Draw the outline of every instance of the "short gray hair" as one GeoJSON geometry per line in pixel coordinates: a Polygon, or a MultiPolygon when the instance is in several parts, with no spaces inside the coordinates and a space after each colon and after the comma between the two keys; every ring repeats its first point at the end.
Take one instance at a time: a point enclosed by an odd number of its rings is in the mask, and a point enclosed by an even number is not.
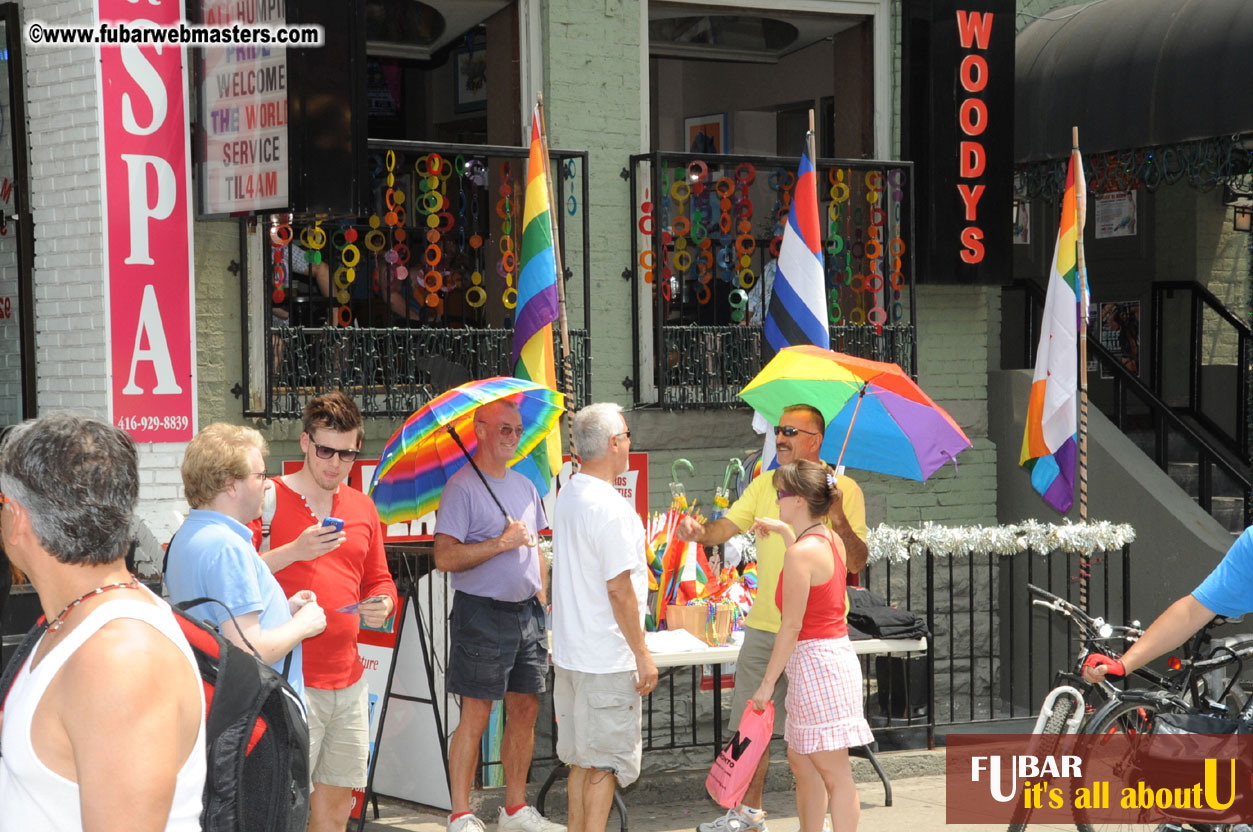
{"type": "Polygon", "coordinates": [[[572,425],[572,436],[576,452],[582,460],[595,460],[603,458],[607,454],[610,439],[621,432],[618,419],[623,413],[622,407],[616,403],[603,402],[590,405],[579,410],[574,417],[572,425]]]}
{"type": "Polygon", "coordinates": [[[56,414],[25,422],[12,430],[0,448],[0,490],[21,505],[30,517],[34,534],[41,547],[63,564],[109,564],[123,557],[129,541],[133,514],[138,498],[138,469],[136,445],[126,433],[104,422],[65,414],[56,414]]]}

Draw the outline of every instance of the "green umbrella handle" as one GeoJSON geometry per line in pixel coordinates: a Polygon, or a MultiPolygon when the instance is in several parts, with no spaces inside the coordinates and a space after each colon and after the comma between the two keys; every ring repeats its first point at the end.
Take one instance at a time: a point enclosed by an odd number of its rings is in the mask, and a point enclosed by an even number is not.
{"type": "Polygon", "coordinates": [[[725,471],[722,486],[723,491],[729,493],[729,484],[732,474],[738,474],[739,479],[743,479],[745,473],[741,458],[731,458],[725,471]]]}
{"type": "Polygon", "coordinates": [[[689,476],[694,473],[694,467],[690,461],[684,458],[677,458],[672,462],[671,469],[673,482],[680,482],[678,471],[679,467],[685,467],[689,476]]]}

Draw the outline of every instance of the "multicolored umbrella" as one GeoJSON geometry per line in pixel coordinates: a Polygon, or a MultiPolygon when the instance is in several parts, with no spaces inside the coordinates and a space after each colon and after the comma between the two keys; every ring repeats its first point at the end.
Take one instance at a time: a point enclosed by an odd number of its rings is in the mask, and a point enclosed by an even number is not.
{"type": "Polygon", "coordinates": [[[971,444],[959,426],[896,364],[863,359],[812,346],[783,348],[739,394],[742,399],[776,425],[787,405],[808,404],[820,410],[828,423],[820,457],[853,468],[923,481],[971,444]]]}
{"type": "Polygon", "coordinates": [[[389,440],[382,453],[369,490],[384,523],[394,523],[417,519],[436,509],[446,480],[467,463],[477,445],[473,424],[474,411],[479,407],[501,399],[508,399],[518,404],[523,425],[523,434],[511,465],[523,459],[556,427],[561,414],[565,412],[563,395],[535,382],[503,376],[465,383],[440,395],[416,411],[389,440]]]}

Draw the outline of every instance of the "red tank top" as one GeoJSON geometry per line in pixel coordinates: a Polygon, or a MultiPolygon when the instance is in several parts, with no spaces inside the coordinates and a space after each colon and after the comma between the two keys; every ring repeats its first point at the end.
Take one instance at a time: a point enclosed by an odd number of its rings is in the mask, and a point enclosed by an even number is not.
{"type": "MultiPolygon", "coordinates": [[[[806,608],[798,640],[839,638],[847,635],[846,608],[846,571],[835,548],[833,539],[828,539],[833,559],[834,571],[832,578],[820,585],[810,587],[806,608]]],[[[783,583],[781,579],[776,587],[775,602],[782,612],[783,606],[783,583]]]]}

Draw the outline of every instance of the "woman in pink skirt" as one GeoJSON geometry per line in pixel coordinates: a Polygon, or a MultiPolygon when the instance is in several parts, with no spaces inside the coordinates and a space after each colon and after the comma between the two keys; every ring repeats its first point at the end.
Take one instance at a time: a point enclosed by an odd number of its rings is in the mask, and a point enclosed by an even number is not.
{"type": "Polygon", "coordinates": [[[828,807],[835,832],[855,832],[861,810],[847,750],[874,741],[863,714],[861,667],[846,633],[846,575],[843,544],[824,522],[837,491],[834,477],[822,463],[802,460],[781,467],[772,474],[781,519],[758,518],[753,528],[760,534],[780,533],[788,543],[782,576],[775,597],[783,618],[762,683],[750,701],[761,710],[770,701],[781,672],[788,675],[787,716],[784,733],[790,766],[797,782],[797,807],[801,832],[821,832],[828,807]]]}

